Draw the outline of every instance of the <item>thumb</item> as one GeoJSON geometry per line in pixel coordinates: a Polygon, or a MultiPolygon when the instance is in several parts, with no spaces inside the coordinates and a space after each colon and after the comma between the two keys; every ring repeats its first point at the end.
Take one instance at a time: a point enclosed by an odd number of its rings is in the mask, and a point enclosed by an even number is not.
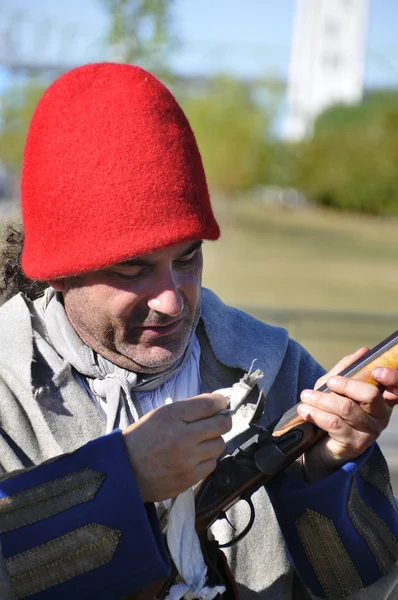
{"type": "Polygon", "coordinates": [[[168,408],[173,411],[175,417],[179,420],[189,423],[208,418],[227,408],[229,404],[229,400],[224,396],[218,393],[211,393],[209,394],[203,394],[178,402],[168,405],[168,408]]]}

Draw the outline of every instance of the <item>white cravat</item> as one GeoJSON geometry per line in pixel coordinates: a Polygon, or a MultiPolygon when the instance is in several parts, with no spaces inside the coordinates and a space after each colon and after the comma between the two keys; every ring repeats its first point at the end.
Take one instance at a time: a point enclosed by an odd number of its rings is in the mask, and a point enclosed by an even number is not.
{"type": "MultiPolygon", "coordinates": [[[[218,594],[222,594],[225,590],[225,586],[217,586],[210,588],[205,585],[207,576],[207,567],[204,560],[195,526],[195,501],[194,488],[191,487],[171,501],[168,518],[167,533],[168,550],[183,581],[172,586],[166,600],[179,600],[184,597],[188,600],[192,600],[196,598],[200,600],[212,600],[218,594]]],[[[250,392],[259,380],[263,377],[263,373],[259,370],[252,372],[252,367],[249,372],[230,388],[217,390],[214,392],[225,395],[229,400],[229,406],[232,413],[232,429],[224,436],[225,442],[246,430],[256,408],[254,404],[242,405],[250,392]]]]}

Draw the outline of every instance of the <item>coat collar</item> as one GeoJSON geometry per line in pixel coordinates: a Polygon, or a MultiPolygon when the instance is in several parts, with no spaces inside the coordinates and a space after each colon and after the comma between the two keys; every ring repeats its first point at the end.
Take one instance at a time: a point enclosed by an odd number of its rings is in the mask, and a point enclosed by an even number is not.
{"type": "Polygon", "coordinates": [[[226,305],[210,290],[203,288],[202,293],[202,311],[201,316],[206,334],[212,349],[218,361],[228,367],[239,368],[245,371],[249,370],[254,359],[256,359],[255,368],[259,368],[264,374],[263,380],[259,381],[259,387],[263,385],[269,390],[279,371],[286,354],[289,338],[286,330],[281,328],[268,325],[240,310],[226,305]]]}
{"type": "Polygon", "coordinates": [[[34,375],[36,363],[37,346],[40,346],[41,350],[45,350],[45,359],[51,358],[51,368],[48,372],[48,382],[53,381],[56,386],[60,384],[70,371],[70,366],[46,343],[42,329],[38,324],[34,303],[20,293],[13,297],[0,308],[0,337],[2,341],[0,345],[0,366],[4,366],[13,378],[18,381],[26,388],[34,390],[45,382],[38,383],[34,375]]]}
{"type": "MultiPolygon", "coordinates": [[[[277,375],[285,356],[288,343],[288,334],[284,329],[268,325],[237,309],[227,306],[210,290],[202,288],[202,306],[201,319],[212,350],[218,361],[225,366],[249,371],[252,360],[256,359],[255,366],[263,371],[265,388],[269,389],[277,375]]],[[[34,385],[32,378],[32,365],[34,358],[34,336],[42,337],[31,323],[35,317],[33,304],[19,293],[0,308],[0,364],[6,366],[7,370],[26,387],[34,385]]],[[[67,365],[54,351],[51,358],[54,381],[61,376],[67,365]]]]}
{"type": "Polygon", "coordinates": [[[13,377],[26,387],[31,387],[31,368],[33,360],[33,334],[31,316],[25,297],[20,293],[13,297],[0,308],[0,365],[4,365],[13,377]]]}

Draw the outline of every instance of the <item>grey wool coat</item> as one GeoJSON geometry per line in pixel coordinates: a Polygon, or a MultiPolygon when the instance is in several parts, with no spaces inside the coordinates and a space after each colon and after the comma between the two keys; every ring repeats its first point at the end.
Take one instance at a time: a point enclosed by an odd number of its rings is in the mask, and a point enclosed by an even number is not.
{"type": "MultiPolygon", "coordinates": [[[[105,420],[74,376],[71,367],[52,347],[37,312],[38,300],[32,302],[18,294],[0,308],[0,472],[6,479],[49,460],[74,451],[105,433],[105,420]]],[[[197,332],[201,348],[202,392],[229,387],[239,379],[244,371],[248,371],[254,358],[265,376],[259,385],[265,389],[266,405],[260,421],[264,424],[271,423],[298,401],[301,389],[312,386],[324,371],[301,346],[289,338],[285,330],[268,326],[237,310],[225,306],[211,291],[203,290],[203,309],[197,332]]],[[[269,495],[262,487],[253,496],[257,516],[252,531],[238,544],[225,552],[239,586],[242,600],[287,600],[313,597],[297,576],[291,564],[290,552],[269,495]]],[[[391,562],[387,573],[377,582],[363,590],[352,588],[347,597],[354,599],[398,599],[397,585],[398,568],[391,562]]],[[[15,598],[4,566],[0,558],[0,598],[15,598]]],[[[232,508],[230,520],[240,531],[248,516],[239,505],[232,508]]],[[[223,521],[213,525],[213,533],[221,538],[230,536],[229,524],[223,521]]],[[[231,441],[230,452],[242,440],[231,441]]],[[[323,544],[314,550],[322,558],[323,544]]]]}

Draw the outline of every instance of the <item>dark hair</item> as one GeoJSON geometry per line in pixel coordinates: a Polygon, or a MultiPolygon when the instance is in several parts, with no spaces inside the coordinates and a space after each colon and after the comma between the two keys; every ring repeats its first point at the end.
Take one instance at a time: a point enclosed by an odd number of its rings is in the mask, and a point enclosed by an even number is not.
{"type": "Polygon", "coordinates": [[[22,226],[14,223],[6,226],[2,234],[3,239],[0,245],[0,304],[5,302],[17,293],[22,292],[24,295],[33,300],[41,296],[48,286],[47,282],[31,280],[23,273],[21,265],[21,259],[24,235],[22,226]]]}

